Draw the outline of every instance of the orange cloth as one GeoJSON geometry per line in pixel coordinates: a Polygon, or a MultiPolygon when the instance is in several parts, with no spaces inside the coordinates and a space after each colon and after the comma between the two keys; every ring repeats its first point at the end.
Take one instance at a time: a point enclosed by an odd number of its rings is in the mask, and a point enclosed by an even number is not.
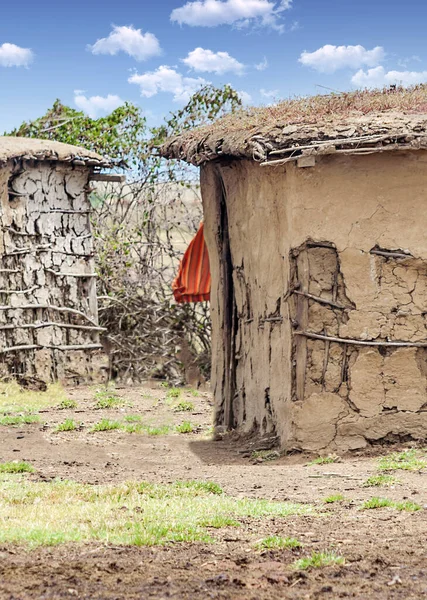
{"type": "Polygon", "coordinates": [[[178,274],[173,283],[172,287],[175,299],[179,303],[210,301],[211,278],[208,251],[205,243],[202,223],[196,235],[191,242],[185,253],[180,265],[178,274]]]}

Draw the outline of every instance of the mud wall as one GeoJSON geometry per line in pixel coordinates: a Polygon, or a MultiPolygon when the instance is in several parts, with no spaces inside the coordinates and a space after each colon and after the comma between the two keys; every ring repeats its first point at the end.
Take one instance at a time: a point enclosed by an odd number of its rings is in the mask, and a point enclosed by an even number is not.
{"type": "Polygon", "coordinates": [[[46,162],[26,162],[7,166],[0,171],[0,253],[1,257],[0,280],[0,371],[1,375],[18,374],[33,375],[43,380],[83,381],[104,379],[106,374],[106,360],[101,350],[97,313],[96,280],[90,219],[90,206],[87,196],[90,169],[46,162]]]}
{"type": "Polygon", "coordinates": [[[425,207],[427,184],[427,157],[425,152],[365,156],[319,158],[314,168],[299,168],[293,164],[274,169],[243,160],[203,167],[202,185],[207,238],[213,269],[212,309],[214,330],[214,372],[217,424],[224,424],[224,403],[230,403],[232,417],[228,424],[244,432],[277,433],[286,448],[335,451],[359,448],[371,443],[404,439],[425,439],[427,428],[426,380],[427,248],[425,207]],[[220,276],[222,260],[219,249],[221,193],[226,202],[233,286],[226,301],[220,276]],[[235,321],[229,333],[232,357],[224,361],[224,331],[222,317],[230,301],[235,307],[235,321]],[[231,398],[224,386],[224,376],[231,373],[235,380],[231,398]]]}

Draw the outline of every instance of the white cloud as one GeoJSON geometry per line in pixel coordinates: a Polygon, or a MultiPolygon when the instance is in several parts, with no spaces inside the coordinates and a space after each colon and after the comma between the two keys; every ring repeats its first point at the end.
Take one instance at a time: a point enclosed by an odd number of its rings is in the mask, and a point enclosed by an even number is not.
{"type": "Polygon", "coordinates": [[[108,114],[123,104],[125,102],[118,96],[109,94],[105,97],[99,96],[86,97],[83,93],[76,93],[80,90],[76,90],[74,99],[75,105],[89,115],[92,118],[97,118],[103,113],[108,114]]]}
{"type": "Polygon", "coordinates": [[[148,32],[144,34],[140,29],[136,29],[132,26],[114,26],[112,31],[108,37],[97,40],[95,44],[87,46],[93,54],[106,54],[115,55],[119,52],[122,51],[139,61],[142,61],[161,54],[161,50],[159,42],[157,38],[154,34],[148,32]]]}
{"type": "Polygon", "coordinates": [[[244,65],[234,58],[227,52],[220,51],[216,53],[208,49],[204,49],[199,47],[190,52],[186,58],[181,61],[194,70],[200,72],[212,72],[221,75],[227,72],[233,72],[238,74],[242,74],[244,69],[244,65]]]}
{"type": "Polygon", "coordinates": [[[267,69],[269,65],[266,57],[265,56],[262,62],[255,64],[255,69],[259,71],[263,71],[267,69]]]}
{"type": "Polygon", "coordinates": [[[243,105],[247,105],[252,104],[252,96],[248,93],[244,91],[239,91],[237,92],[243,104],[243,105]]]}
{"type": "Polygon", "coordinates": [[[292,0],[283,0],[279,2],[275,0],[189,0],[182,7],[174,9],[171,14],[171,21],[192,26],[205,26],[212,27],[220,25],[235,25],[239,27],[246,27],[250,25],[257,25],[268,26],[283,32],[283,27],[280,23],[281,13],[291,7],[292,0]]]}
{"type": "Polygon", "coordinates": [[[260,90],[261,96],[265,98],[274,99],[278,97],[279,93],[279,91],[277,90],[266,90],[262,88],[260,90]]]}
{"type": "Polygon", "coordinates": [[[408,86],[427,82],[427,71],[395,71],[397,70],[386,71],[383,66],[379,66],[365,71],[361,69],[352,77],[351,81],[355,86],[363,88],[369,88],[382,87],[394,84],[408,86]]]}
{"type": "Polygon", "coordinates": [[[151,97],[160,92],[173,93],[174,101],[181,102],[187,101],[193,93],[208,82],[202,78],[193,78],[185,77],[174,69],[165,65],[163,65],[154,71],[141,74],[134,73],[127,81],[139,85],[143,97],[151,97]]]}
{"type": "Polygon", "coordinates": [[[5,67],[22,66],[26,67],[34,60],[34,55],[31,49],[27,48],[23,48],[11,43],[3,43],[0,47],[0,66],[5,67]]]}
{"type": "Polygon", "coordinates": [[[298,60],[304,65],[311,67],[320,72],[327,73],[332,73],[341,68],[352,68],[356,69],[363,66],[374,67],[380,63],[385,56],[384,48],[378,46],[370,50],[366,50],[362,45],[350,46],[342,46],[326,45],[313,52],[303,52],[298,60]]]}

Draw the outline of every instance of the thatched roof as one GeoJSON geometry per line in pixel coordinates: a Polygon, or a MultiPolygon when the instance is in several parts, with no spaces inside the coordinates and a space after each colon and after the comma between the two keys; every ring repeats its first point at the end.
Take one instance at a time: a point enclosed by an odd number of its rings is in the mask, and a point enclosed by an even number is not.
{"type": "Polygon", "coordinates": [[[46,160],[73,163],[71,164],[79,165],[106,167],[111,166],[110,163],[101,156],[95,153],[82,148],[54,141],[22,137],[0,136],[0,166],[12,159],[24,159],[40,161],[46,160]]]}
{"type": "Polygon", "coordinates": [[[406,89],[402,88],[323,95],[285,101],[273,106],[243,110],[225,116],[210,125],[187,131],[176,137],[170,139],[159,149],[163,157],[184,160],[197,166],[222,157],[247,158],[267,164],[282,164],[305,155],[343,153],[369,153],[390,150],[413,150],[427,147],[427,85],[421,85],[406,89]]]}

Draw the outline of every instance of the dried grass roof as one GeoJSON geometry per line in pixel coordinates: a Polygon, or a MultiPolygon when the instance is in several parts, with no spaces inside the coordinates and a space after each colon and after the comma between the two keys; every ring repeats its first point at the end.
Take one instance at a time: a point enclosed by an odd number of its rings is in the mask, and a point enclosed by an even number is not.
{"type": "Polygon", "coordinates": [[[368,153],[396,149],[410,149],[427,148],[427,84],[409,88],[398,88],[313,96],[284,101],[276,105],[242,110],[225,116],[210,125],[187,131],[176,137],[170,139],[159,149],[163,157],[184,160],[197,166],[220,157],[248,158],[267,163],[280,164],[308,154],[355,153],[368,153]]]}
{"type": "Polygon", "coordinates": [[[40,161],[47,160],[51,161],[68,162],[74,164],[83,164],[89,166],[101,166],[106,167],[110,166],[109,162],[96,153],[86,150],[82,148],[54,141],[22,137],[0,136],[0,165],[4,164],[12,159],[24,159],[40,161]]]}

